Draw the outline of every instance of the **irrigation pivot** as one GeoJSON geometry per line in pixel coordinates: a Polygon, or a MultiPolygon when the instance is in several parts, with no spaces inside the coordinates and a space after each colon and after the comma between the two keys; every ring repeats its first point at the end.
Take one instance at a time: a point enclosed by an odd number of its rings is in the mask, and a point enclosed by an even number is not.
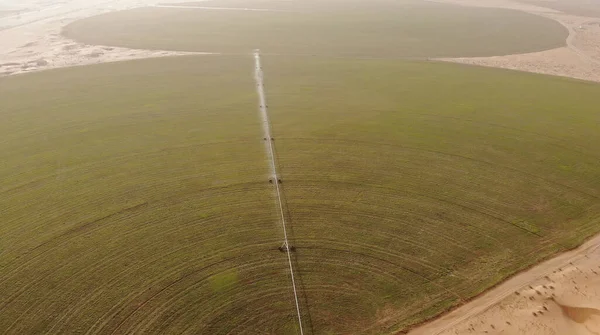
{"type": "Polygon", "coordinates": [[[286,253],[290,272],[300,332],[301,335],[304,335],[298,297],[295,280],[293,266],[291,258],[291,254],[293,247],[290,247],[288,240],[286,222],[281,197],[281,192],[280,188],[281,180],[278,174],[275,162],[275,154],[268,113],[268,107],[266,101],[264,90],[264,85],[263,81],[264,77],[261,64],[260,54],[260,50],[254,50],[255,68],[255,79],[259,101],[259,108],[263,124],[263,131],[268,158],[269,158],[272,178],[270,183],[275,186],[284,239],[283,246],[279,249],[286,253]]]}

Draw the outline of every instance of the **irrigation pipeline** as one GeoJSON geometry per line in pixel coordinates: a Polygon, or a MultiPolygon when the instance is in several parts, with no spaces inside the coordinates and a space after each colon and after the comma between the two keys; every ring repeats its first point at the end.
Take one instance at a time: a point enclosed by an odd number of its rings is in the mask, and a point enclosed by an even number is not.
{"type": "Polygon", "coordinates": [[[299,326],[300,334],[304,335],[298,297],[295,280],[291,256],[291,252],[288,240],[286,222],[281,197],[281,193],[276,165],[275,162],[275,155],[272,136],[270,127],[270,123],[264,90],[263,79],[264,78],[261,63],[260,54],[260,50],[255,50],[254,54],[255,64],[255,78],[259,100],[259,108],[263,123],[263,129],[264,137],[266,140],[266,147],[269,158],[272,176],[276,190],[277,199],[284,237],[284,244],[288,262],[295,302],[299,326]]]}

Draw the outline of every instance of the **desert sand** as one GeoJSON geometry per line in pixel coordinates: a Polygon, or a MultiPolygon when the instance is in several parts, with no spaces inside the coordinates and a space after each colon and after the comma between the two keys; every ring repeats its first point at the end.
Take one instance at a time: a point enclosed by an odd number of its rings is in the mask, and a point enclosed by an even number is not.
{"type": "Polygon", "coordinates": [[[598,260],[600,252],[595,252],[581,259],[574,260],[515,292],[500,303],[491,307],[483,313],[472,317],[457,325],[438,334],[448,335],[453,334],[524,334],[589,335],[600,334],[600,302],[598,298],[600,291],[600,266],[598,260]]]}
{"type": "MultiPolygon", "coordinates": [[[[97,0],[72,0],[64,1],[59,5],[49,5],[48,1],[38,0],[21,1],[18,8],[8,6],[0,0],[0,11],[5,12],[16,10],[20,11],[0,17],[0,77],[5,76],[47,69],[144,58],[209,53],[164,51],[156,50],[143,50],[82,44],[66,38],[61,35],[61,28],[74,21],[82,18],[112,11],[157,4],[159,0],[121,0],[117,1],[97,0]]],[[[168,3],[168,0],[161,0],[160,3],[168,3]]]]}
{"type": "Polygon", "coordinates": [[[497,334],[513,335],[520,334],[543,335],[591,335],[600,334],[600,236],[596,236],[575,250],[562,254],[516,275],[472,301],[441,317],[412,330],[409,335],[497,334]]]}

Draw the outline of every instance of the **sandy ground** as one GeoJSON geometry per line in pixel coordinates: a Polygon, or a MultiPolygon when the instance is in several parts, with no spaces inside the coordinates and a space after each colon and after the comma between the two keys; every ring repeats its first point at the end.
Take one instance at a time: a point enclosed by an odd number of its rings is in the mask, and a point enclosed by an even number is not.
{"type": "MultiPolygon", "coordinates": [[[[522,11],[555,20],[564,26],[569,30],[569,36],[566,47],[545,51],[525,54],[490,57],[458,58],[443,58],[438,60],[453,62],[525,71],[530,72],[569,77],[586,80],[600,82],[600,18],[584,17],[566,14],[547,8],[543,7],[545,0],[539,0],[538,5],[531,5],[509,0],[430,0],[435,2],[452,3],[467,6],[504,8],[522,11]]],[[[555,0],[559,1],[569,1],[567,0],[555,0]]]]}
{"type": "Polygon", "coordinates": [[[540,335],[591,335],[600,334],[600,236],[596,236],[577,249],[555,257],[515,276],[474,300],[447,314],[410,332],[409,335],[498,334],[511,335],[523,334],[540,335]]]}
{"type": "MultiPolygon", "coordinates": [[[[0,17],[0,77],[10,75],[47,69],[134,59],[203,53],[143,50],[102,46],[85,45],[65,38],[60,34],[62,27],[78,19],[111,11],[169,2],[169,0],[120,0],[116,1],[98,0],[69,0],[63,1],[58,5],[48,5],[49,1],[39,0],[11,1],[12,5],[8,5],[9,2],[0,0],[0,11],[17,10],[22,12],[0,17]]],[[[171,2],[180,2],[180,0],[175,0],[171,2]]]]}
{"type": "Polygon", "coordinates": [[[454,327],[441,333],[445,335],[456,334],[526,334],[587,335],[600,334],[600,302],[598,298],[600,293],[600,266],[597,258],[600,254],[597,250],[586,257],[572,261],[513,293],[499,304],[495,305],[481,314],[474,316],[454,327]]]}

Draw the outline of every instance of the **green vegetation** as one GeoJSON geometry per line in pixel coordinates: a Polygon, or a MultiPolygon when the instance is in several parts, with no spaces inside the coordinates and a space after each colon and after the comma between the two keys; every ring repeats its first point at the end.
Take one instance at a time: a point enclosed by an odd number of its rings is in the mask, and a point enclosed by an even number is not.
{"type": "Polygon", "coordinates": [[[297,251],[298,268],[306,292],[312,323],[318,332],[373,334],[391,333],[470,298],[517,271],[561,251],[573,247],[600,230],[600,170],[598,153],[600,85],[524,73],[437,63],[269,57],[264,60],[271,117],[297,251]]]}
{"type": "MultiPolygon", "coordinates": [[[[0,177],[0,333],[92,333],[297,334],[297,321],[286,256],[278,250],[283,237],[268,169],[250,51],[258,47],[270,54],[262,62],[290,240],[295,248],[294,263],[306,334],[392,334],[469,299],[512,274],[562,250],[570,249],[600,230],[600,168],[598,162],[600,86],[584,82],[530,74],[439,63],[388,59],[400,57],[468,56],[506,54],[541,50],[563,45],[567,31],[553,21],[513,11],[469,8],[415,1],[318,1],[286,2],[269,0],[243,6],[283,10],[289,12],[216,11],[146,8],[92,17],[69,25],[64,34],[87,43],[145,48],[240,53],[244,55],[164,58],[51,71],[0,79],[0,177]]],[[[239,6],[242,0],[226,0],[222,6],[239,6]]]]}
{"type": "MultiPolygon", "coordinates": [[[[296,334],[296,318],[285,255],[276,250],[283,239],[272,189],[266,181],[268,172],[252,72],[252,57],[203,56],[148,60],[60,70],[0,79],[0,88],[10,99],[0,100],[0,181],[0,209],[0,333],[111,333],[296,334]]],[[[513,273],[559,251],[570,248],[600,230],[600,167],[597,163],[600,86],[578,81],[507,71],[435,63],[382,60],[350,60],[265,57],[266,86],[292,242],[305,327],[309,334],[387,334],[434,315],[479,293],[513,273]]]]}
{"type": "MultiPolygon", "coordinates": [[[[85,43],[139,48],[234,53],[246,53],[257,48],[267,53],[349,56],[394,57],[443,57],[500,55],[539,51],[564,46],[568,31],[557,22],[536,16],[511,10],[472,8],[413,0],[341,1],[308,0],[291,2],[257,1],[256,8],[272,8],[289,12],[265,12],[163,8],[143,8],[100,15],[75,22],[65,28],[64,35],[85,43]]],[[[253,7],[252,3],[233,2],[223,6],[236,6],[253,7]]],[[[197,4],[207,7],[209,2],[197,4]]]]}
{"type": "Polygon", "coordinates": [[[276,249],[281,244],[281,229],[275,212],[274,197],[266,181],[268,174],[256,101],[251,58],[178,57],[75,68],[0,79],[0,162],[0,318],[0,334],[74,334],[177,333],[214,334],[237,333],[257,334],[293,332],[295,312],[285,256],[276,249]]]}

